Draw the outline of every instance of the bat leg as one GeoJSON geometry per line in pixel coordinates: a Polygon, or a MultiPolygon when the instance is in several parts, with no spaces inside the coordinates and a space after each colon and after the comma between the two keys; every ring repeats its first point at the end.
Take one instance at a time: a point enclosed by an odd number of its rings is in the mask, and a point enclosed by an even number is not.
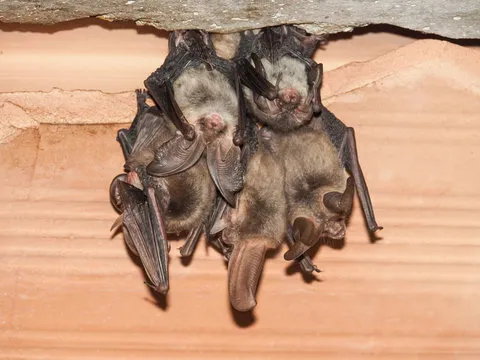
{"type": "Polygon", "coordinates": [[[155,159],[147,166],[147,172],[151,175],[163,177],[180,173],[195,165],[202,155],[205,148],[205,144],[202,137],[198,136],[192,141],[187,140],[180,134],[161,146],[157,151],[155,155],[155,159]]]}
{"type": "Polygon", "coordinates": [[[256,301],[255,297],[259,280],[262,272],[265,260],[265,256],[267,249],[267,239],[257,238],[249,239],[235,245],[228,264],[228,273],[229,295],[231,304],[237,311],[248,311],[252,309],[256,306],[256,301]]]}
{"type": "Polygon", "coordinates": [[[129,130],[125,129],[120,129],[117,133],[117,140],[120,144],[124,157],[125,160],[127,160],[131,153],[133,148],[133,144],[131,139],[130,138],[130,134],[129,130]]]}
{"type": "Polygon", "coordinates": [[[139,119],[143,113],[149,109],[149,107],[146,102],[149,96],[148,95],[148,91],[145,89],[135,89],[137,104],[137,112],[135,117],[131,124],[130,129],[135,129],[137,125],[139,119]]]}
{"type": "Polygon", "coordinates": [[[224,138],[207,146],[207,165],[211,176],[220,193],[230,206],[235,207],[236,193],[242,189],[243,185],[243,168],[241,165],[241,151],[239,147],[229,144],[228,143],[228,139],[224,138]]]}
{"type": "Polygon", "coordinates": [[[202,225],[198,225],[198,226],[192,229],[188,234],[184,244],[179,250],[182,257],[188,257],[192,255],[195,248],[199,240],[200,236],[202,232],[202,225]]]}
{"type": "MultiPolygon", "coordinates": [[[[316,272],[321,272],[315,264],[313,264],[312,260],[309,255],[303,254],[302,256],[301,254],[298,258],[294,259],[299,263],[302,273],[307,275],[310,274],[315,271],[316,272]]],[[[287,231],[287,245],[288,245],[290,249],[292,249],[295,243],[295,241],[291,232],[292,231],[287,231]]]]}
{"type": "Polygon", "coordinates": [[[265,97],[270,100],[274,99],[278,96],[276,87],[268,81],[265,77],[261,75],[261,72],[251,65],[247,59],[240,59],[237,64],[237,69],[241,80],[243,84],[259,95],[265,97]]]}
{"type": "Polygon", "coordinates": [[[354,130],[352,127],[347,128],[341,145],[340,152],[343,161],[353,177],[358,196],[360,201],[367,224],[368,229],[371,233],[384,228],[381,226],[377,225],[367,185],[361,168],[359,163],[356,145],[354,130]]]}
{"type": "Polygon", "coordinates": [[[237,98],[238,108],[238,123],[235,132],[233,140],[234,145],[239,146],[245,145],[246,137],[246,110],[244,96],[239,75],[237,71],[235,71],[235,82],[237,98]]]}
{"type": "Polygon", "coordinates": [[[284,254],[284,260],[293,260],[298,258],[301,256],[318,242],[320,238],[320,230],[318,226],[316,226],[312,220],[303,217],[299,217],[294,220],[292,227],[292,231],[294,240],[293,246],[284,254]]]}
{"type": "Polygon", "coordinates": [[[188,121],[183,114],[176,101],[173,92],[172,87],[169,81],[166,82],[160,86],[156,86],[150,83],[149,79],[146,79],[145,85],[155,101],[186,139],[191,141],[195,138],[196,134],[194,127],[188,121]]]}
{"type": "Polygon", "coordinates": [[[311,87],[311,91],[313,91],[313,107],[314,113],[319,113],[323,106],[321,100],[321,96],[320,89],[322,84],[323,78],[323,64],[318,64],[316,62],[312,69],[312,73],[310,74],[312,83],[311,87]]]}
{"type": "Polygon", "coordinates": [[[137,102],[137,112],[135,116],[129,129],[120,129],[117,133],[117,140],[120,144],[125,158],[126,160],[128,158],[132,151],[135,140],[136,129],[140,118],[149,108],[149,107],[146,103],[148,96],[147,90],[143,89],[137,89],[135,90],[137,102]]]}
{"type": "Polygon", "coordinates": [[[115,177],[112,181],[109,188],[110,200],[110,201],[112,205],[119,214],[123,212],[123,207],[122,203],[118,186],[119,186],[119,181],[121,181],[126,182],[127,178],[127,174],[120,174],[115,177]]]}

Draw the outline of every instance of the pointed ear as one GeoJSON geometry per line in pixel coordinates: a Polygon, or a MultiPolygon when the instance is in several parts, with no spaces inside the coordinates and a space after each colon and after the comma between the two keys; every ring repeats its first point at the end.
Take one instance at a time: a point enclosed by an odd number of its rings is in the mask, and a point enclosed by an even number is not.
{"type": "Polygon", "coordinates": [[[299,217],[295,219],[292,227],[293,237],[295,242],[291,249],[287,251],[284,255],[284,260],[293,260],[304,254],[307,250],[314,246],[318,241],[320,237],[321,231],[320,227],[311,220],[307,218],[303,217],[299,217]]]}
{"type": "Polygon", "coordinates": [[[164,177],[180,173],[195,165],[202,155],[205,148],[205,143],[202,136],[197,136],[192,142],[186,139],[180,134],[163,145],[157,150],[154,160],[147,166],[147,172],[154,176],[164,177]]]}
{"type": "Polygon", "coordinates": [[[111,204],[112,204],[116,211],[120,214],[123,212],[123,206],[120,195],[119,184],[120,181],[125,182],[127,181],[127,174],[120,174],[115,177],[112,181],[110,185],[109,191],[111,204]]]}
{"type": "Polygon", "coordinates": [[[241,151],[239,147],[234,145],[230,139],[225,137],[207,145],[207,164],[211,177],[222,196],[232,207],[235,207],[236,197],[236,193],[242,189],[243,185],[243,168],[241,165],[241,151]]]}
{"type": "Polygon", "coordinates": [[[346,184],[346,188],[344,193],[336,192],[330,192],[325,194],[323,198],[323,202],[326,208],[336,213],[341,214],[346,214],[350,212],[352,207],[354,192],[354,185],[353,178],[350,176],[347,180],[346,184]]]}
{"type": "Polygon", "coordinates": [[[256,295],[258,283],[262,272],[269,241],[265,238],[253,238],[241,242],[235,245],[228,264],[228,275],[229,295],[231,304],[237,311],[248,311],[253,309],[256,305],[256,295]]]}

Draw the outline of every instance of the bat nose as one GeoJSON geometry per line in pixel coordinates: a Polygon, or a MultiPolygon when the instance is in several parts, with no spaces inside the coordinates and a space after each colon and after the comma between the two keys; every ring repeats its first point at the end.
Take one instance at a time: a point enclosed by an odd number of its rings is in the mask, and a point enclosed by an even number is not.
{"type": "Polygon", "coordinates": [[[222,118],[221,115],[214,113],[211,114],[204,117],[204,123],[206,128],[209,129],[213,130],[218,131],[222,130],[224,127],[224,123],[222,118]]]}
{"type": "Polygon", "coordinates": [[[282,106],[285,107],[295,107],[300,103],[301,97],[297,90],[293,88],[285,88],[281,90],[280,90],[278,95],[282,106]]]}

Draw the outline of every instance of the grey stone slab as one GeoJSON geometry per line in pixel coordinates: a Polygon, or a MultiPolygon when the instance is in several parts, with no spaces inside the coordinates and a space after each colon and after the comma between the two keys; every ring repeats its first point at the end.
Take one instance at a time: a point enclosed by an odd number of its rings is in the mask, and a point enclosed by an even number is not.
{"type": "Polygon", "coordinates": [[[310,32],[319,34],[334,33],[353,30],[351,28],[373,24],[389,24],[451,38],[480,38],[480,0],[461,0],[457,1],[435,0],[266,0],[259,1],[235,0],[228,1],[208,0],[98,0],[94,1],[78,0],[0,0],[0,22],[12,23],[31,23],[50,24],[89,17],[98,17],[111,21],[129,20],[141,25],[149,25],[166,30],[198,28],[216,32],[230,32],[285,23],[300,24],[310,32]]]}

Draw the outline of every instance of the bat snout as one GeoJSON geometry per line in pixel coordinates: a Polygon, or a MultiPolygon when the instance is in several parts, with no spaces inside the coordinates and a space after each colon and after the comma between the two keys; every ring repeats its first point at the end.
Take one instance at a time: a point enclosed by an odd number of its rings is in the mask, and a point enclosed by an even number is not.
{"type": "Polygon", "coordinates": [[[340,240],[344,238],[346,233],[346,227],[344,219],[339,219],[337,220],[328,220],[325,225],[322,235],[330,239],[335,240],[340,240]]]}
{"type": "Polygon", "coordinates": [[[300,104],[301,98],[301,97],[299,93],[296,89],[292,88],[286,88],[281,90],[278,92],[279,108],[294,109],[300,104]]]}
{"type": "Polygon", "coordinates": [[[225,122],[223,120],[222,116],[216,113],[211,114],[203,117],[203,122],[206,129],[215,131],[219,131],[223,130],[225,126],[225,122]]]}

